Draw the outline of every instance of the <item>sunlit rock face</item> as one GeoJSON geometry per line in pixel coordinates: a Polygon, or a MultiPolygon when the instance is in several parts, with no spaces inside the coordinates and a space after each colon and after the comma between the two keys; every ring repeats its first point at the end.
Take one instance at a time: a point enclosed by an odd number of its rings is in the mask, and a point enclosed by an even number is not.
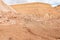
{"type": "Polygon", "coordinates": [[[53,8],[60,13],[60,5],[59,5],[55,7],[53,8]]]}
{"type": "Polygon", "coordinates": [[[13,16],[13,14],[16,14],[16,11],[11,7],[7,5],[2,1],[0,0],[0,23],[1,25],[6,24],[14,24],[15,22],[15,21],[8,18],[11,16],[13,16]],[[8,16],[8,14],[9,14],[9,15],[8,16]],[[8,21],[9,21],[9,22],[8,23],[8,21]]]}
{"type": "MultiPolygon", "coordinates": [[[[31,3],[27,4],[23,4],[11,6],[12,7],[19,13],[11,12],[10,11],[6,13],[4,12],[6,11],[2,11],[2,13],[0,13],[1,16],[0,17],[1,21],[0,19],[1,23],[0,21],[0,40],[60,40],[60,13],[57,11],[52,7],[50,6],[52,5],[41,3],[31,3]]],[[[1,12],[1,11],[0,10],[0,12],[1,12]]]]}
{"type": "Polygon", "coordinates": [[[38,2],[47,3],[52,5],[52,7],[54,7],[58,5],[60,5],[60,0],[56,1],[58,0],[2,0],[9,5],[17,4],[21,4],[34,2],[38,2]]]}

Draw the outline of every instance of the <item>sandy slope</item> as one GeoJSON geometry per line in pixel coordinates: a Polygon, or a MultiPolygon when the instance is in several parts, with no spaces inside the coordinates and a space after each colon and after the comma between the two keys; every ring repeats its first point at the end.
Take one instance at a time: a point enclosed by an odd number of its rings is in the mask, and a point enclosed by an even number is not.
{"type": "Polygon", "coordinates": [[[11,6],[15,9],[17,9],[15,10],[19,13],[9,13],[1,14],[2,16],[1,15],[1,20],[4,20],[0,22],[3,22],[1,23],[0,24],[0,33],[1,37],[0,35],[0,40],[60,40],[60,13],[53,8],[48,4],[38,3],[30,3],[32,4],[28,3],[30,4],[17,5],[11,6]]]}

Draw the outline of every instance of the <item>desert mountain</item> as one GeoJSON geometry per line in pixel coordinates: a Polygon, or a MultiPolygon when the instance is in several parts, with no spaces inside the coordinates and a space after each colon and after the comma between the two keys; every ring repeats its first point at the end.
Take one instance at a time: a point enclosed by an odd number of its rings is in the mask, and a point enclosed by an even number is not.
{"type": "Polygon", "coordinates": [[[15,9],[18,13],[10,13],[12,12],[3,14],[0,13],[2,16],[0,18],[1,19],[0,22],[1,20],[0,25],[0,40],[60,40],[60,14],[55,8],[51,7],[51,5],[43,3],[30,3],[26,4],[21,4],[10,6],[15,9]],[[2,20],[3,20],[3,21],[2,22],[2,20]]]}

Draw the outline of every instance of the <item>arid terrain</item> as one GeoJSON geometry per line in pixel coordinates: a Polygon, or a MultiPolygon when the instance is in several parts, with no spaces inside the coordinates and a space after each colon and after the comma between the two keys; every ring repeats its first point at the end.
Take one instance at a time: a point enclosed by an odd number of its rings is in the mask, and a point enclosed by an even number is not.
{"type": "Polygon", "coordinates": [[[15,9],[17,12],[18,13],[13,12],[3,13],[1,11],[0,16],[0,40],[60,40],[60,11],[59,13],[60,10],[59,9],[60,7],[54,7],[56,8],[51,7],[51,5],[43,3],[27,3],[29,4],[24,4],[12,5],[11,7],[15,9]]]}
{"type": "Polygon", "coordinates": [[[58,6],[54,8],[54,9],[60,13],[60,5],[58,5],[58,6]]]}

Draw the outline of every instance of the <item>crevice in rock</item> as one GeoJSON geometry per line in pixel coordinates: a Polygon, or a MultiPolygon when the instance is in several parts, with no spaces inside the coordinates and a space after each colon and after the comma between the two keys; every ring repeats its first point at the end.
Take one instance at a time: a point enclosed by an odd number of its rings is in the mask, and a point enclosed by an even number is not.
{"type": "Polygon", "coordinates": [[[9,40],[12,40],[11,36],[10,38],[9,36],[9,40]]]}
{"type": "Polygon", "coordinates": [[[29,27],[24,27],[28,32],[29,33],[35,36],[41,36],[39,35],[38,35],[32,32],[31,29],[27,28],[29,27]]]}
{"type": "Polygon", "coordinates": [[[59,40],[60,40],[60,37],[58,37],[54,39],[59,40]]]}

